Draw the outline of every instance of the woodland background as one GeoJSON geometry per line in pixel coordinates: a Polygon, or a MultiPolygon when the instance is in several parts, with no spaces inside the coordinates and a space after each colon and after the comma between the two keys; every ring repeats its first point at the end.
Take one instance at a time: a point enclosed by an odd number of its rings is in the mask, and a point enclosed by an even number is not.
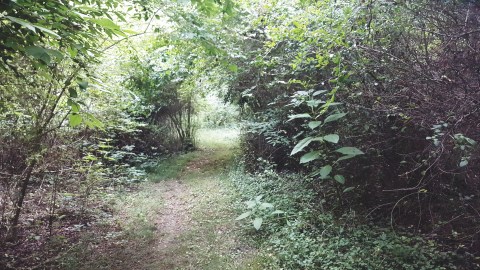
{"type": "MultiPolygon", "coordinates": [[[[32,266],[32,254],[46,248],[50,267],[59,266],[58,259],[93,224],[114,214],[109,207],[110,197],[119,192],[134,192],[162,162],[180,153],[194,150],[197,144],[196,131],[200,128],[236,126],[241,128],[240,150],[231,176],[244,200],[259,199],[273,205],[286,215],[269,222],[254,222],[255,231],[244,225],[261,249],[274,254],[273,264],[286,269],[477,269],[480,249],[479,160],[480,120],[480,3],[472,0],[419,1],[385,0],[302,1],[210,0],[175,1],[160,0],[102,1],[93,0],[54,1],[17,0],[0,2],[0,234],[1,268],[32,266]]],[[[241,220],[259,215],[266,221],[269,209],[248,210],[241,220]]]]}

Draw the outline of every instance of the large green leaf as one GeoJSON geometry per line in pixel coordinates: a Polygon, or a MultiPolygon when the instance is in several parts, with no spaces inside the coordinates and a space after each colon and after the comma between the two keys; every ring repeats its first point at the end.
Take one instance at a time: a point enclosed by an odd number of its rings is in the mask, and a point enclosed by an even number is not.
{"type": "Polygon", "coordinates": [[[56,33],[51,30],[41,26],[37,25],[35,25],[29,22],[22,19],[10,16],[4,16],[11,21],[21,25],[30,30],[34,32],[36,32],[36,29],[38,29],[45,33],[49,34],[57,38],[60,38],[60,36],[56,33]]]}
{"type": "Polygon", "coordinates": [[[73,88],[69,88],[68,90],[69,92],[69,96],[72,98],[77,98],[78,96],[78,95],[77,91],[73,88]]]}
{"type": "Polygon", "coordinates": [[[360,155],[364,154],[364,152],[355,147],[343,147],[336,150],[334,151],[341,153],[345,155],[353,156],[360,155]]]}
{"type": "Polygon", "coordinates": [[[322,124],[322,122],[320,121],[310,121],[308,124],[309,128],[314,129],[322,124]]]}
{"type": "Polygon", "coordinates": [[[273,204],[265,202],[260,204],[259,209],[262,209],[263,210],[267,208],[272,208],[274,207],[273,204]]]}
{"type": "Polygon", "coordinates": [[[68,105],[70,106],[73,113],[78,113],[80,110],[80,105],[76,102],[70,98],[69,98],[67,102],[67,106],[68,105]]]}
{"type": "Polygon", "coordinates": [[[253,224],[254,228],[257,230],[259,230],[260,229],[263,222],[263,218],[258,217],[254,219],[253,224]]]}
{"type": "Polygon", "coordinates": [[[345,184],[345,180],[344,176],[340,175],[335,175],[334,178],[337,182],[341,184],[345,184]]]}
{"type": "Polygon", "coordinates": [[[43,27],[41,26],[35,25],[35,27],[43,32],[48,34],[57,38],[61,38],[58,34],[51,30],[43,27]]]}
{"type": "Polygon", "coordinates": [[[36,46],[30,46],[25,49],[25,51],[26,53],[31,56],[35,58],[40,60],[46,64],[48,64],[51,62],[51,58],[50,56],[44,48],[36,46]]]}
{"type": "Polygon", "coordinates": [[[324,120],[324,124],[327,124],[325,123],[336,121],[341,118],[345,116],[348,113],[336,113],[338,114],[334,114],[329,116],[324,120]]]}
{"type": "Polygon", "coordinates": [[[35,27],[33,24],[25,20],[10,16],[5,16],[5,18],[9,19],[11,21],[21,25],[30,30],[34,32],[36,32],[35,27]]]}
{"type": "Polygon", "coordinates": [[[301,114],[289,115],[289,120],[291,120],[301,118],[311,118],[311,115],[307,113],[305,113],[301,114]]]}
{"type": "Polygon", "coordinates": [[[89,20],[103,27],[104,28],[114,30],[120,30],[120,26],[119,26],[116,24],[111,20],[107,18],[101,18],[97,19],[91,19],[89,20]]]}
{"type": "Polygon", "coordinates": [[[333,143],[338,143],[339,139],[339,135],[335,134],[330,134],[325,136],[324,135],[323,140],[333,143]]]}
{"type": "Polygon", "coordinates": [[[310,144],[310,142],[314,139],[311,137],[306,137],[297,143],[297,144],[292,151],[290,155],[293,155],[301,151],[310,144]]]}
{"type": "Polygon", "coordinates": [[[80,115],[76,114],[71,114],[69,117],[69,123],[71,127],[75,127],[81,124],[82,122],[82,117],[80,115]]]}
{"type": "Polygon", "coordinates": [[[61,60],[65,57],[64,56],[60,51],[51,49],[45,49],[45,50],[49,55],[53,57],[57,60],[61,60]]]}
{"type": "Polygon", "coordinates": [[[86,125],[90,128],[96,128],[103,129],[104,125],[101,121],[97,119],[94,115],[90,114],[86,114],[86,118],[84,120],[86,125]]]}
{"type": "Polygon", "coordinates": [[[320,177],[323,179],[327,178],[330,173],[332,170],[332,166],[330,165],[325,165],[327,166],[323,166],[320,170],[320,177]]]}
{"type": "Polygon", "coordinates": [[[301,164],[310,162],[311,161],[318,159],[320,156],[320,152],[318,151],[313,151],[304,155],[300,158],[300,162],[301,164]]]}
{"type": "Polygon", "coordinates": [[[343,156],[337,159],[337,161],[340,161],[350,159],[356,157],[356,155],[347,155],[343,156]]]}
{"type": "Polygon", "coordinates": [[[86,90],[89,84],[87,81],[79,81],[78,84],[81,90],[86,90]]]}
{"type": "Polygon", "coordinates": [[[238,220],[236,221],[244,219],[250,216],[252,213],[251,211],[248,211],[244,213],[237,217],[235,220],[238,220]]]}

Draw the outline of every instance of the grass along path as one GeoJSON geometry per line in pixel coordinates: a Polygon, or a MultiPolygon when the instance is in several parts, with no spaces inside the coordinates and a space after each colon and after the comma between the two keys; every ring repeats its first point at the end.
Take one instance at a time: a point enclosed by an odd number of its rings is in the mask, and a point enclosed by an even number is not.
{"type": "Polygon", "coordinates": [[[138,192],[124,194],[116,203],[117,221],[123,232],[123,236],[98,245],[85,261],[69,268],[92,269],[221,269],[261,269],[256,263],[255,251],[240,240],[241,232],[234,220],[237,214],[233,206],[236,198],[235,190],[228,180],[228,172],[237,143],[237,131],[225,129],[221,130],[204,130],[199,133],[199,150],[166,161],[158,167],[155,173],[150,176],[150,182],[144,184],[138,192]]]}

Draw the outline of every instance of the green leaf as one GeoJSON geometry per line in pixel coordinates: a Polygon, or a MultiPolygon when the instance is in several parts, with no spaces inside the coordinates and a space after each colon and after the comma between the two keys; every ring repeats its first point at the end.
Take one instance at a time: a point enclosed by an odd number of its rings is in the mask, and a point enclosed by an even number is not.
{"type": "Polygon", "coordinates": [[[251,200],[249,201],[244,202],[246,203],[247,207],[248,208],[250,209],[255,207],[257,203],[256,202],[256,201],[251,200]]]}
{"type": "Polygon", "coordinates": [[[68,90],[69,92],[69,96],[72,98],[77,98],[78,96],[77,91],[73,88],[69,88],[68,90]]]}
{"type": "Polygon", "coordinates": [[[322,138],[326,141],[333,143],[338,143],[339,139],[339,135],[335,134],[330,134],[325,136],[322,138]]]}
{"type": "Polygon", "coordinates": [[[75,58],[76,57],[78,53],[78,49],[74,47],[68,47],[67,50],[71,58],[75,58]]]}
{"type": "Polygon", "coordinates": [[[21,25],[30,30],[34,32],[35,32],[35,26],[29,22],[22,19],[17,18],[15,17],[9,16],[5,16],[5,18],[9,19],[11,21],[21,25]]]}
{"type": "Polygon", "coordinates": [[[260,229],[263,222],[263,219],[259,217],[258,217],[254,219],[253,224],[254,228],[257,230],[259,230],[260,229]]]}
{"type": "Polygon", "coordinates": [[[323,101],[315,99],[311,100],[310,100],[306,102],[309,107],[314,108],[318,106],[319,104],[324,103],[323,101]]]}
{"type": "Polygon", "coordinates": [[[334,114],[329,116],[324,120],[324,124],[326,124],[326,123],[335,121],[345,116],[348,113],[336,113],[338,114],[334,114]]]}
{"type": "Polygon", "coordinates": [[[355,147],[343,147],[336,150],[334,151],[341,153],[345,155],[355,156],[357,155],[361,155],[365,153],[355,147]]]}
{"type": "Polygon", "coordinates": [[[304,114],[300,114],[290,115],[288,116],[289,118],[288,122],[289,121],[294,119],[303,118],[311,118],[311,115],[307,113],[302,113],[304,114]]]}
{"type": "Polygon", "coordinates": [[[278,214],[282,214],[286,212],[280,210],[276,210],[272,212],[271,215],[278,214]]]}
{"type": "Polygon", "coordinates": [[[310,129],[314,129],[322,124],[322,122],[320,121],[312,121],[308,123],[308,125],[310,129]]]}
{"type": "Polygon", "coordinates": [[[332,170],[332,166],[328,165],[324,166],[320,169],[320,178],[323,179],[327,178],[327,177],[330,173],[332,170]]]}
{"type": "Polygon", "coordinates": [[[89,19],[90,21],[95,23],[103,27],[104,28],[114,30],[120,30],[120,26],[119,26],[116,24],[111,20],[107,18],[100,18],[98,19],[89,19]]]}
{"type": "Polygon", "coordinates": [[[345,193],[349,192],[355,189],[355,187],[349,187],[345,189],[344,188],[343,193],[345,193]]]}
{"type": "Polygon", "coordinates": [[[320,156],[320,151],[313,151],[304,155],[300,158],[300,162],[301,164],[310,162],[311,161],[318,159],[320,156]]]}
{"type": "Polygon", "coordinates": [[[61,38],[62,37],[58,35],[58,34],[51,30],[37,25],[34,25],[35,27],[43,32],[51,35],[57,38],[61,38]]]}
{"type": "Polygon", "coordinates": [[[350,159],[356,157],[356,155],[347,155],[343,156],[336,160],[339,161],[350,159]]]}
{"type": "Polygon", "coordinates": [[[51,49],[45,49],[45,50],[49,55],[54,57],[54,58],[58,60],[62,60],[64,57],[64,56],[60,51],[51,49]]]}
{"type": "Polygon", "coordinates": [[[76,114],[71,114],[69,117],[69,123],[71,127],[75,127],[81,124],[82,122],[82,117],[80,115],[76,114]]]}
{"type": "Polygon", "coordinates": [[[67,106],[68,105],[70,106],[73,113],[78,113],[80,110],[80,105],[76,102],[69,98],[67,102],[67,106]]]}
{"type": "Polygon", "coordinates": [[[234,2],[231,0],[225,0],[223,6],[222,12],[228,15],[232,15],[233,14],[234,2]]]}
{"type": "Polygon", "coordinates": [[[46,64],[48,64],[51,62],[51,58],[50,56],[45,49],[40,47],[34,46],[30,46],[25,49],[25,51],[26,53],[31,56],[42,61],[46,64]]]}
{"type": "Polygon", "coordinates": [[[459,167],[464,167],[468,165],[468,161],[466,160],[462,160],[459,165],[459,167]]]}
{"type": "Polygon", "coordinates": [[[343,184],[345,183],[345,179],[344,176],[340,175],[335,175],[334,178],[338,183],[343,184]]]}
{"type": "Polygon", "coordinates": [[[29,22],[22,19],[10,16],[5,16],[5,18],[6,18],[13,22],[21,25],[30,30],[34,32],[36,32],[36,29],[38,29],[57,38],[60,38],[60,36],[56,33],[49,29],[45,28],[41,26],[35,25],[29,22]]]}
{"type": "Polygon", "coordinates": [[[78,83],[79,87],[83,90],[86,90],[89,84],[87,81],[81,81],[79,82],[78,83]]]}
{"type": "Polygon", "coordinates": [[[314,139],[311,137],[307,137],[298,142],[292,151],[290,155],[293,155],[301,151],[310,144],[310,142],[314,139]]]}
{"type": "Polygon", "coordinates": [[[315,96],[328,92],[327,90],[319,90],[317,91],[316,91],[311,95],[315,96]]]}
{"type": "Polygon", "coordinates": [[[86,125],[90,128],[98,128],[103,129],[104,125],[102,122],[97,119],[94,115],[90,114],[86,114],[86,118],[84,120],[86,125]]]}
{"type": "Polygon", "coordinates": [[[250,216],[252,213],[251,211],[248,211],[244,213],[239,216],[234,220],[238,221],[244,219],[250,216]]]}

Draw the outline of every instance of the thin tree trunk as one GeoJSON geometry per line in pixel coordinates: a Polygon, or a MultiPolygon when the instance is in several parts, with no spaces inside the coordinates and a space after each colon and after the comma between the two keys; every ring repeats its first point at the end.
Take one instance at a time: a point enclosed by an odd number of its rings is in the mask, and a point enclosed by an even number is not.
{"type": "Polygon", "coordinates": [[[18,226],[19,220],[23,205],[26,194],[30,181],[33,170],[37,163],[37,160],[33,160],[32,162],[27,168],[26,174],[22,182],[20,192],[16,202],[15,201],[14,210],[14,215],[10,223],[11,228],[7,237],[7,241],[12,242],[16,240],[18,231],[18,226]]]}

